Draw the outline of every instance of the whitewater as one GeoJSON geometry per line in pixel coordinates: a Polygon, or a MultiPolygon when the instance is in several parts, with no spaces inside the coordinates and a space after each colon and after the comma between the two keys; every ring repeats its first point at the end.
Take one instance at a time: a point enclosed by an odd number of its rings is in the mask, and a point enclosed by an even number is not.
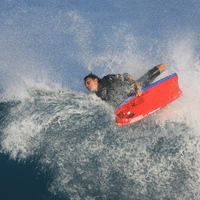
{"type": "MultiPolygon", "coordinates": [[[[12,167],[13,171],[19,166],[28,164],[32,170],[37,172],[34,176],[41,181],[45,181],[44,187],[37,199],[94,200],[177,200],[200,199],[200,127],[199,123],[200,111],[200,90],[199,86],[200,72],[199,49],[199,13],[200,3],[196,1],[171,1],[167,4],[156,0],[152,5],[147,1],[100,1],[96,3],[92,1],[81,1],[77,3],[70,1],[26,1],[21,0],[17,3],[13,1],[1,1],[0,18],[0,140],[1,165],[5,162],[2,156],[7,156],[10,164],[14,163],[12,167]],[[113,113],[114,109],[97,97],[86,90],[83,83],[84,76],[91,72],[95,73],[101,77],[109,73],[121,73],[128,72],[137,79],[152,67],[161,63],[166,63],[169,68],[158,78],[162,78],[175,72],[179,75],[179,83],[183,96],[168,106],[143,120],[129,126],[116,127],[113,113]]],[[[2,175],[7,171],[6,167],[0,174],[2,186],[8,182],[7,177],[2,175]]],[[[7,197],[7,193],[2,191],[0,195],[1,199],[14,199],[7,197]]],[[[22,180],[18,177],[16,183],[12,186],[17,188],[22,180]]],[[[28,195],[18,199],[35,199],[28,195]]],[[[35,182],[33,187],[39,187],[39,182],[35,182]]],[[[26,187],[19,192],[26,193],[26,187]]]]}

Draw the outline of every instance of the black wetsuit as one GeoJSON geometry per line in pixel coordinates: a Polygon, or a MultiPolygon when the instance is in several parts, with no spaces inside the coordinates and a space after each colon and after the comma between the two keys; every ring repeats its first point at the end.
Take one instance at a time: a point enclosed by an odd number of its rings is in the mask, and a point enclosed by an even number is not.
{"type": "MultiPolygon", "coordinates": [[[[124,80],[122,80],[121,75],[109,75],[105,76],[101,79],[99,79],[98,91],[96,93],[97,96],[111,105],[115,107],[121,103],[122,101],[131,96],[134,95],[134,88],[132,84],[128,78],[127,74],[124,74],[124,80]]],[[[153,82],[154,80],[160,73],[157,67],[155,67],[151,69],[140,78],[137,80],[136,81],[141,88],[143,88],[147,86],[153,82]]]]}

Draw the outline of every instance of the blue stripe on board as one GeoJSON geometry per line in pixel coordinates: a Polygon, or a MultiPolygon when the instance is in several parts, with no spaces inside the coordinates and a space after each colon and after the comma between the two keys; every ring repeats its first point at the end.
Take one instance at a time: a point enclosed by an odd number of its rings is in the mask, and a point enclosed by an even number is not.
{"type": "MultiPolygon", "coordinates": [[[[177,73],[174,73],[170,75],[157,81],[142,89],[142,93],[143,92],[155,86],[156,85],[157,85],[173,77],[177,76],[177,73]]],[[[121,106],[127,102],[131,99],[135,97],[135,95],[134,95],[132,96],[131,96],[126,99],[117,106],[116,109],[117,109],[121,106]]]]}

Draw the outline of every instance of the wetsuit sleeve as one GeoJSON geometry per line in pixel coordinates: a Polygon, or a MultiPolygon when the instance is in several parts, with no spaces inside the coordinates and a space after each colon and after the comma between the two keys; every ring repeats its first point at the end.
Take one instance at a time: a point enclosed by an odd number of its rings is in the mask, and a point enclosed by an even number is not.
{"type": "Polygon", "coordinates": [[[133,81],[133,77],[127,73],[123,73],[125,74],[110,74],[106,76],[105,75],[102,79],[105,81],[120,81],[129,82],[133,82],[132,79],[133,81]]]}
{"type": "Polygon", "coordinates": [[[122,81],[128,82],[132,84],[136,83],[135,82],[135,81],[131,75],[127,73],[123,73],[125,74],[121,74],[121,77],[122,81]]]}
{"type": "Polygon", "coordinates": [[[126,81],[130,83],[132,85],[133,85],[135,92],[136,95],[138,96],[142,95],[140,94],[142,93],[140,88],[138,84],[133,78],[132,76],[127,73],[124,73],[123,75],[124,77],[124,81],[126,81]]]}

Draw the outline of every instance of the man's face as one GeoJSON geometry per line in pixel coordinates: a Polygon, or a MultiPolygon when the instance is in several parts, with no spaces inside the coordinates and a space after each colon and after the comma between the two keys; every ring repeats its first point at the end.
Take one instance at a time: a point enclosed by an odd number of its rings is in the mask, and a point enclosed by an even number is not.
{"type": "Polygon", "coordinates": [[[97,92],[98,88],[98,79],[87,78],[85,82],[85,86],[89,91],[93,92],[97,92]]]}

